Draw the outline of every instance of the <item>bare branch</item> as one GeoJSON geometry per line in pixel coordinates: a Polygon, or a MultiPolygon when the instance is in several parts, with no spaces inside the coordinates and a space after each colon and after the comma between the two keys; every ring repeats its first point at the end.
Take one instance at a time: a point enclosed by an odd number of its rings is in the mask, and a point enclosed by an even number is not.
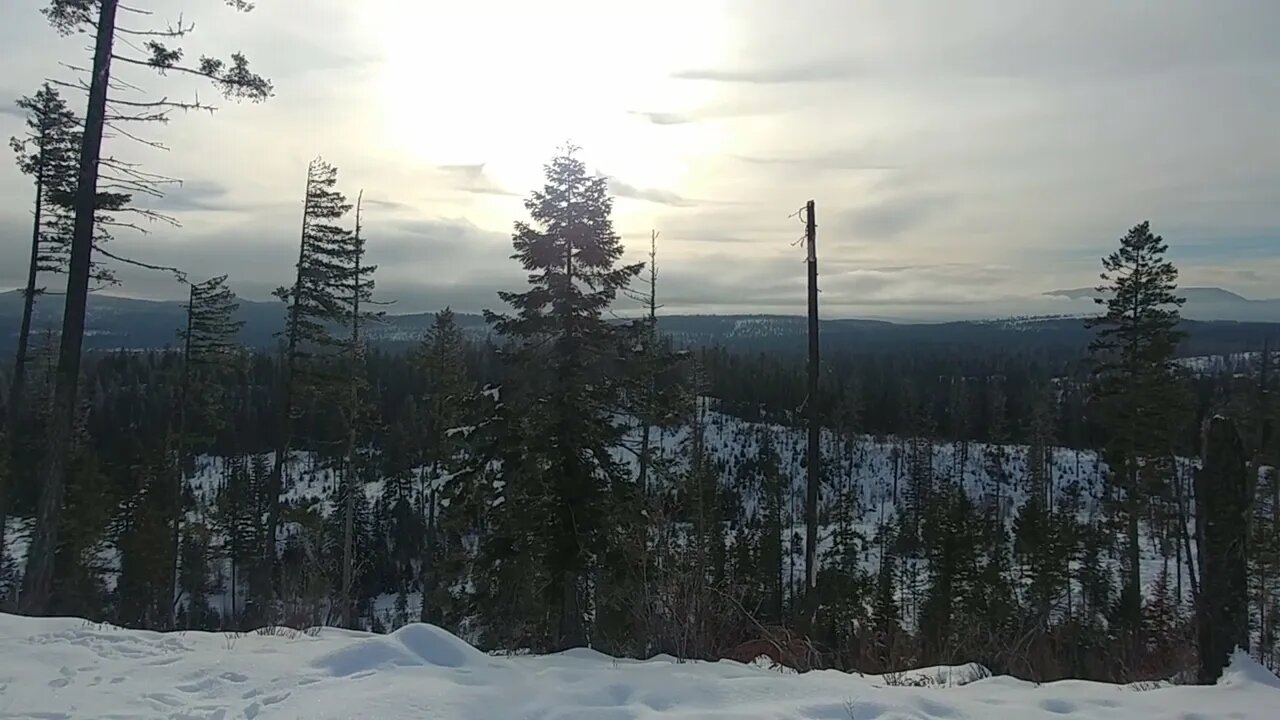
{"type": "Polygon", "coordinates": [[[100,247],[95,247],[96,251],[114,260],[146,269],[172,273],[180,282],[185,282],[188,274],[183,271],[175,267],[156,265],[135,260],[112,253],[100,247]]]}
{"type": "Polygon", "coordinates": [[[168,151],[170,148],[162,143],[156,141],[152,141],[141,138],[121,128],[115,124],[107,121],[104,125],[113,131],[129,139],[144,145],[158,149],[168,151]]]}
{"type": "Polygon", "coordinates": [[[195,29],[195,23],[184,24],[182,15],[180,13],[176,25],[167,25],[165,30],[147,30],[143,31],[120,27],[116,27],[116,32],[134,36],[181,38],[195,29]]]}

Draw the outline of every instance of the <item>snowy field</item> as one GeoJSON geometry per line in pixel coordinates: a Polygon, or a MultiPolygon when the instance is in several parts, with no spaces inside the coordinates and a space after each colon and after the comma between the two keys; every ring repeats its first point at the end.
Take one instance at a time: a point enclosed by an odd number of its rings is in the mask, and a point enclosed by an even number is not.
{"type": "Polygon", "coordinates": [[[585,649],[549,656],[496,657],[484,654],[441,629],[419,623],[382,636],[335,630],[286,635],[140,632],[64,618],[50,619],[0,615],[0,718],[67,720],[74,718],[156,718],[194,720],[362,718],[452,720],[636,720],[652,718],[740,720],[961,720],[967,718],[991,720],[1123,718],[1127,720],[1273,719],[1280,704],[1280,680],[1240,656],[1217,687],[1131,687],[1067,680],[1041,686],[1001,676],[945,687],[905,687],[899,678],[822,671],[796,675],[731,662],[679,663],[664,656],[647,661],[616,660],[585,649]]]}

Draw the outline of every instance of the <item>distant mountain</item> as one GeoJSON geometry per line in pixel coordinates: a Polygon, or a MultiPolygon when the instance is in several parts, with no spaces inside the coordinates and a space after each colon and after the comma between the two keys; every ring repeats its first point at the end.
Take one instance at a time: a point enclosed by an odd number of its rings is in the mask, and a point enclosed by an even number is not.
{"type": "MultiPolygon", "coordinates": [[[[1221,288],[1213,287],[1188,287],[1179,289],[1177,294],[1185,298],[1186,302],[1181,309],[1183,317],[1194,320],[1211,321],[1280,322],[1280,299],[1252,300],[1221,288]]],[[[1091,299],[1102,297],[1095,288],[1077,288],[1046,292],[1047,296],[1062,297],[1074,300],[1091,299]]]]}
{"type": "MultiPolygon", "coordinates": [[[[93,349],[150,349],[176,345],[176,331],[185,325],[185,310],[181,302],[147,300],[94,293],[89,296],[86,315],[86,347],[93,349]]],[[[237,318],[245,322],[240,340],[247,345],[258,346],[270,345],[273,336],[283,325],[283,304],[279,302],[258,302],[241,299],[237,318]]],[[[10,348],[14,345],[21,319],[22,297],[20,291],[0,292],[0,347],[10,348]]],[[[47,331],[55,331],[60,327],[63,313],[63,297],[59,295],[44,295],[38,298],[33,315],[33,332],[37,337],[47,331]]]]}
{"type": "MultiPolygon", "coordinates": [[[[823,353],[921,354],[938,352],[980,354],[1037,350],[1072,356],[1082,353],[1092,335],[1077,317],[1043,317],[1001,320],[906,324],[858,319],[833,319],[821,321],[823,353]]],[[[719,346],[741,351],[804,355],[807,324],[805,317],[774,315],[675,315],[660,318],[660,328],[682,347],[719,346]]],[[[181,302],[148,300],[93,294],[88,305],[86,347],[90,349],[159,349],[176,346],[176,333],[186,320],[181,302]]],[[[1264,338],[1280,339],[1280,324],[1253,322],[1190,322],[1183,323],[1190,336],[1180,351],[1185,355],[1210,355],[1259,349],[1264,338]]],[[[273,347],[285,320],[283,303],[241,300],[238,317],[245,322],[240,341],[249,347],[273,347]]],[[[388,315],[383,322],[369,328],[371,341],[394,349],[423,339],[434,318],[434,313],[388,315]]],[[[0,293],[0,349],[6,356],[14,346],[21,313],[21,295],[16,292],[0,293]]],[[[61,325],[62,297],[51,295],[39,298],[34,324],[37,335],[61,325]]],[[[476,339],[490,335],[490,328],[478,314],[457,314],[455,318],[465,333],[476,339]]],[[[1092,290],[1067,290],[1059,293],[1088,293],[1092,290]]]]}

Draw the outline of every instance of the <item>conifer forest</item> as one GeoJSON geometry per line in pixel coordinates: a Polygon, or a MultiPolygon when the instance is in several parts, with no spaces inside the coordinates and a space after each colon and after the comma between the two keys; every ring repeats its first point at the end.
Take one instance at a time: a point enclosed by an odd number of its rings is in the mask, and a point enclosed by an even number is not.
{"type": "MultiPolygon", "coordinates": [[[[275,291],[280,328],[268,346],[243,342],[234,267],[167,267],[118,251],[114,236],[180,220],[152,207],[175,180],[147,169],[147,129],[223,103],[271,103],[276,89],[245,56],[184,54],[193,27],[158,23],[114,0],[51,0],[44,12],[53,32],[82,35],[89,50],[17,103],[26,126],[10,145],[30,195],[4,198],[30,210],[29,249],[20,326],[0,328],[13,342],[0,377],[0,611],[86,618],[138,629],[246,631],[268,626],[331,626],[388,632],[417,621],[441,626],[485,651],[547,653],[586,645],[615,656],[750,660],[763,654],[788,667],[884,673],[969,662],[1025,679],[1216,681],[1236,646],[1280,672],[1280,351],[1280,325],[1257,324],[1247,338],[1191,351],[1178,278],[1158,216],[1114,229],[1100,272],[1096,312],[1071,321],[1088,341],[1072,346],[939,343],[827,347],[810,397],[804,341],[761,349],[689,340],[665,325],[662,232],[624,238],[614,224],[611,186],[590,166],[591,147],[548,148],[540,185],[522,192],[524,213],[512,219],[510,263],[528,279],[497,292],[480,323],[440,307],[421,336],[393,344],[375,340],[396,309],[378,289],[379,208],[324,155],[298,170],[296,245],[296,263],[275,291]],[[129,294],[120,267],[173,278],[186,316],[165,348],[86,348],[86,310],[97,293],[129,294]],[[196,100],[137,93],[126,78],[144,73],[198,78],[207,88],[196,100]],[[819,441],[816,494],[810,494],[806,432],[816,418],[819,441]],[[32,314],[57,300],[58,332],[38,331],[32,314]]],[[[252,3],[228,1],[222,11],[250,24],[252,3]]]]}

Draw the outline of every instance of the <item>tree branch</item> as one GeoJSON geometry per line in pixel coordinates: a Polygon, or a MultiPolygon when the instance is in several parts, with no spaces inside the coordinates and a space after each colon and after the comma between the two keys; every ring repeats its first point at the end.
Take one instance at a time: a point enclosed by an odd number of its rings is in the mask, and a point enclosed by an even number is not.
{"type": "Polygon", "coordinates": [[[175,267],[156,265],[135,260],[112,253],[100,247],[95,247],[96,251],[112,259],[128,264],[147,269],[172,273],[179,281],[185,281],[187,274],[183,271],[175,267]]]}

